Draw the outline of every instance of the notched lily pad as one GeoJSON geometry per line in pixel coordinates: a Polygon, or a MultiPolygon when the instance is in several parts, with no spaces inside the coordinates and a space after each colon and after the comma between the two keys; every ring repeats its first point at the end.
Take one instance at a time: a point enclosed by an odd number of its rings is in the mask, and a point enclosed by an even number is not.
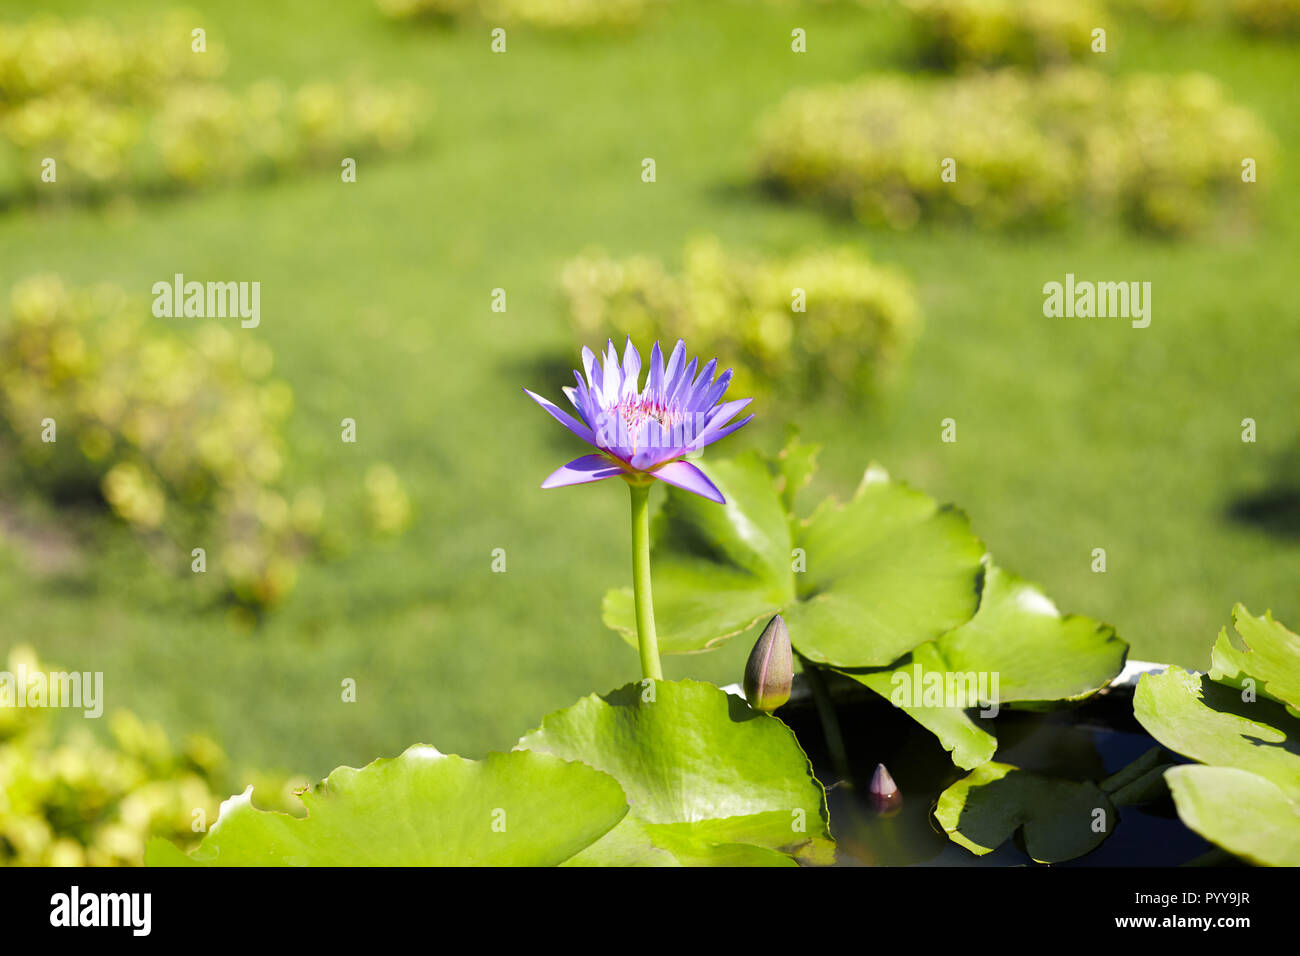
{"type": "Polygon", "coordinates": [[[574,862],[668,863],[654,851],[664,851],[684,865],[786,864],[792,858],[813,864],[834,861],[825,795],[793,733],[780,720],[755,711],[713,685],[692,681],[656,681],[629,685],[604,696],[593,695],[545,719],[539,728],[523,737],[517,747],[589,764],[620,782],[632,808],[628,821],[574,862]]]}
{"type": "Polygon", "coordinates": [[[1273,781],[1293,800],[1300,798],[1300,723],[1279,704],[1261,697],[1253,702],[1242,701],[1241,692],[1173,666],[1163,673],[1143,675],[1135,691],[1134,714],[1147,732],[1167,748],[1204,764],[1239,768],[1273,781]]]}
{"type": "Polygon", "coordinates": [[[1240,649],[1233,643],[1226,629],[1221,631],[1212,652],[1211,680],[1241,688],[1249,678],[1262,693],[1286,705],[1293,716],[1300,717],[1300,637],[1272,618],[1267,611],[1263,617],[1254,617],[1243,605],[1237,604],[1233,611],[1234,626],[1246,649],[1240,649]]]}
{"type": "Polygon", "coordinates": [[[1105,686],[1123,670],[1128,647],[1109,626],[1083,616],[1062,614],[1040,588],[992,564],[986,572],[979,608],[972,619],[936,640],[935,649],[946,670],[957,673],[987,673],[996,699],[1004,703],[1076,700],[1086,698],[1105,686]]]}
{"type": "Polygon", "coordinates": [[[927,643],[914,651],[897,667],[863,671],[840,671],[896,705],[937,737],[942,746],[951,753],[954,764],[964,769],[970,770],[992,759],[997,749],[997,740],[992,731],[992,723],[978,718],[978,712],[970,708],[925,702],[924,687],[920,689],[921,696],[918,700],[911,695],[910,688],[915,685],[915,668],[919,667],[921,674],[945,674],[945,665],[933,643],[927,643]],[[909,680],[908,693],[903,693],[903,678],[909,680]]]}
{"type": "Polygon", "coordinates": [[[538,752],[493,753],[481,762],[441,753],[429,746],[413,746],[396,758],[377,760],[362,769],[339,767],[316,787],[299,795],[308,812],[304,818],[254,808],[250,789],[223,802],[219,818],[197,849],[187,856],[168,842],[155,839],[146,850],[146,864],[154,866],[198,865],[225,866],[551,866],[568,861],[615,828],[628,812],[625,796],[615,779],[590,767],[538,752]]]}
{"type": "MultiPolygon", "coordinates": [[[[852,500],[842,505],[827,498],[805,522],[794,519],[788,509],[793,502],[792,487],[811,476],[812,458],[804,445],[770,464],[757,453],[700,464],[728,500],[721,506],[671,487],[653,526],[653,586],[659,643],[665,654],[705,650],[777,612],[784,614],[800,654],[814,661],[845,667],[883,666],[969,619],[977,607],[982,549],[963,514],[891,479],[880,467],[870,467],[852,500]]],[[[631,643],[636,642],[631,590],[609,591],[604,601],[604,621],[631,643]]]]}
{"type": "Polygon", "coordinates": [[[1038,587],[988,562],[979,607],[971,620],[913,651],[894,667],[866,671],[838,669],[894,703],[937,736],[959,766],[969,770],[992,758],[998,746],[990,725],[977,719],[978,713],[993,717],[1003,704],[1055,702],[1085,698],[1105,686],[1123,669],[1128,646],[1109,627],[1082,616],[1063,615],[1038,587]]]}
{"type": "Polygon", "coordinates": [[[1174,766],[1164,774],[1180,818],[1188,827],[1229,852],[1259,864],[1300,866],[1300,718],[1296,717],[1297,682],[1300,671],[1300,638],[1267,615],[1255,617],[1239,604],[1233,611],[1235,629],[1246,646],[1240,649],[1222,630],[1214,647],[1212,669],[1205,677],[1174,667],[1161,674],[1143,675],[1134,694],[1134,713],[1145,729],[1165,746],[1206,766],[1174,766]]]}
{"type": "MultiPolygon", "coordinates": [[[[962,513],[892,479],[880,466],[870,465],[852,499],[843,504],[827,498],[805,521],[793,516],[794,489],[807,483],[813,472],[815,447],[793,442],[771,462],[755,453],[703,465],[728,500],[724,507],[670,487],[654,526],[653,587],[660,648],[668,654],[707,650],[779,612],[786,619],[795,651],[806,660],[841,671],[889,699],[916,667],[952,678],[981,677],[994,702],[1041,706],[1054,701],[1083,699],[1103,687],[1122,670],[1128,646],[1109,627],[1085,617],[1061,614],[1039,588],[992,564],[962,513]]],[[[922,700],[919,695],[898,705],[938,737],[957,765],[970,770],[993,757],[997,744],[989,726],[973,715],[972,703],[922,700]]],[[[635,620],[630,589],[606,594],[603,619],[635,646],[635,620]]]]}
{"type": "Polygon", "coordinates": [[[1287,797],[1280,787],[1263,777],[1238,768],[1189,765],[1172,768],[1165,775],[1180,817],[1187,826],[1208,840],[1236,855],[1257,864],[1276,866],[1300,866],[1300,805],[1287,797]]]}
{"type": "Polygon", "coordinates": [[[1011,765],[989,761],[941,793],[934,815],[952,840],[977,855],[987,854],[1020,831],[1027,854],[1037,862],[1054,863],[1077,858],[1096,848],[1115,826],[1116,810],[1110,798],[1094,783],[1056,779],[1021,770],[1011,765]]]}

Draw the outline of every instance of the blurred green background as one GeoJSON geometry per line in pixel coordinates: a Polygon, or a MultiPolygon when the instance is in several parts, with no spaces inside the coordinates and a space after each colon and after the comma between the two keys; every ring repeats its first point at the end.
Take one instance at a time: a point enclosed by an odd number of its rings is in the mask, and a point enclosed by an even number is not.
{"type": "MultiPolygon", "coordinates": [[[[510,29],[507,55],[492,55],[485,25],[419,29],[384,19],[370,3],[224,1],[187,5],[230,59],[224,81],[239,88],[258,79],[413,82],[431,107],[414,149],[359,163],[357,184],[342,185],[336,166],[166,199],[140,199],[97,207],[45,203],[0,212],[0,296],[24,275],[54,270],[72,285],[109,280],[140,296],[172,274],[262,282],[262,324],[255,333],[274,351],[275,375],[293,386],[287,480],[319,485],[333,508],[348,507],[375,461],[389,462],[411,491],[415,520],[403,537],[304,565],[294,594],[255,628],[186,601],[176,581],[125,541],[94,553],[99,572],[78,582],[41,574],[29,540],[7,539],[0,553],[1,650],[25,642],[53,665],[104,672],[109,709],[127,707],[175,732],[210,731],[238,764],[289,768],[315,776],[423,741],[466,756],[509,747],[545,713],[636,677],[636,653],[599,622],[600,596],[629,576],[627,491],[617,482],[543,493],[541,478],[582,449],[518,390],[524,385],[557,399],[577,355],[556,283],[562,264],[589,246],[679,263],[684,241],[704,231],[735,247],[769,255],[843,243],[904,269],[915,283],[927,323],[899,388],[884,405],[865,409],[837,401],[757,404],[757,421],[710,454],[777,448],[788,422],[824,446],[821,473],[803,501],[851,491],[869,460],[965,511],[1000,563],[1041,584],[1062,608],[1112,622],[1140,658],[1202,667],[1233,602],[1300,621],[1300,518],[1294,354],[1300,319],[1294,287],[1300,255],[1296,47],[1206,26],[1166,27],[1136,19],[1110,31],[1107,66],[1119,72],[1208,70],[1274,130],[1283,165],[1260,170],[1271,196],[1258,228],[1176,241],[1143,238],[1108,224],[1023,236],[950,229],[877,230],[766,196],[753,186],[755,120],[792,88],[906,66],[903,17],[891,6],[677,2],[634,32],[575,34],[510,29]],[[1151,281],[1154,319],[1140,332],[1123,321],[1044,319],[1041,287],[1070,271],[1081,278],[1151,281]],[[356,418],[358,443],[340,443],[339,421],[356,418]],[[808,53],[790,53],[792,27],[808,31],[808,53]],[[940,443],[941,419],[957,419],[958,443],[940,443]],[[1258,421],[1258,443],[1240,441],[1242,418],[1258,421]],[[640,182],[644,156],[657,159],[657,183],[640,182]],[[491,573],[492,549],[506,549],[508,573],[491,573]],[[1108,573],[1090,572],[1095,547],[1107,549],[1108,573]],[[508,290],[508,312],[489,310],[495,287],[508,290]],[[341,702],[340,681],[357,680],[357,702],[341,702]]],[[[742,636],[714,655],[666,660],[667,676],[737,681],[752,639],[742,636]]],[[[43,13],[107,16],[102,5],[46,0],[43,13]]],[[[111,12],[124,23],[173,6],[123,0],[111,12]]],[[[31,4],[5,1],[0,17],[26,19],[31,4]]]]}

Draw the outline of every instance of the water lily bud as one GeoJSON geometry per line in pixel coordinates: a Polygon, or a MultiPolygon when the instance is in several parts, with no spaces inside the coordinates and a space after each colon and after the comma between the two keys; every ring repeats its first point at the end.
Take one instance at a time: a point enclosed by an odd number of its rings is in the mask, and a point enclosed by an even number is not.
{"type": "Polygon", "coordinates": [[[776,614],[767,624],[751,652],[747,662],[743,684],[746,698],[752,707],[762,712],[772,712],[787,702],[790,696],[793,674],[793,655],[788,629],[782,617],[776,614]]]}
{"type": "Polygon", "coordinates": [[[895,782],[890,774],[883,764],[878,764],[871,779],[868,790],[869,800],[874,811],[881,816],[891,816],[901,808],[902,799],[895,782]]]}

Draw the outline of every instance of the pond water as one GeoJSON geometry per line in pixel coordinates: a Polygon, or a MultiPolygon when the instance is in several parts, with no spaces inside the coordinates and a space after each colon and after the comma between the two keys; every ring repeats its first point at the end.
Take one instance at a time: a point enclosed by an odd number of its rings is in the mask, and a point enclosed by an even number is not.
{"type": "MultiPolygon", "coordinates": [[[[811,695],[805,689],[777,713],[795,732],[827,790],[833,832],[838,844],[838,865],[894,865],[986,866],[1037,865],[1023,850],[1018,837],[979,857],[949,839],[931,813],[941,792],[966,774],[928,731],[886,701],[847,679],[834,679],[829,686],[844,742],[848,767],[837,767],[811,695]],[[884,763],[903,797],[900,810],[883,818],[866,801],[867,785],[877,764],[884,763]]],[[[996,760],[1057,779],[1100,782],[1158,745],[1132,717],[1132,688],[1117,686],[1081,705],[1045,713],[1003,709],[996,718],[981,720],[1000,740],[996,760]]],[[[1168,795],[1148,805],[1120,807],[1112,833],[1094,851],[1059,866],[1156,866],[1233,862],[1180,822],[1168,795]]],[[[1183,759],[1168,753],[1168,760],[1184,763],[1183,759]]]]}

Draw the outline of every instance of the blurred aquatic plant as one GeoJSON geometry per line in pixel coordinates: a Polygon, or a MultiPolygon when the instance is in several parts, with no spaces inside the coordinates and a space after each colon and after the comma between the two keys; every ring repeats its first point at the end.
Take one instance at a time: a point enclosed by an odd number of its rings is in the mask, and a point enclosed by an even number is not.
{"type": "MultiPolygon", "coordinates": [[[[196,844],[217,816],[221,791],[229,774],[228,759],[218,744],[205,735],[190,735],[179,747],[172,744],[160,725],[144,722],[129,711],[115,711],[108,719],[109,741],[101,741],[85,724],[65,732],[55,724],[48,709],[0,706],[0,865],[39,866],[141,866],[146,843],[150,838],[166,838],[187,845],[196,844]]],[[[254,773],[259,802],[276,809],[292,810],[294,802],[287,799],[298,782],[280,774],[254,773]]],[[[6,664],[7,673],[34,673],[44,669],[29,647],[12,648],[6,664]]]]}
{"type": "Polygon", "coordinates": [[[336,165],[341,157],[404,150],[415,136],[416,96],[413,88],[383,89],[358,81],[310,84],[293,91],[270,79],[235,93],[214,81],[224,68],[225,56],[214,42],[202,55],[191,52],[188,22],[172,16],[137,33],[95,20],[65,22],[46,16],[21,24],[0,24],[0,200],[30,199],[52,186],[38,179],[46,158],[54,159],[58,194],[93,199],[127,191],[185,188],[274,175],[292,167],[336,165]]]}
{"type": "Polygon", "coordinates": [[[974,67],[1017,66],[1039,68],[1058,66],[1080,59],[1090,51],[1093,29],[1106,24],[1103,8],[1089,0],[1066,3],[1045,3],[1040,0],[901,0],[908,14],[918,53],[923,61],[947,69],[974,67]]]}
{"type": "Polygon", "coordinates": [[[1106,0],[1106,8],[1113,13],[1123,16],[1133,12],[1160,24],[1183,24],[1202,19],[1211,10],[1224,5],[1224,0],[1106,0]]]}
{"type": "Polygon", "coordinates": [[[11,295],[8,319],[0,328],[0,408],[6,445],[13,449],[30,486],[55,501],[100,499],[170,566],[189,574],[192,548],[204,547],[207,569],[200,581],[257,608],[274,605],[293,588],[298,563],[310,548],[319,523],[319,509],[309,508],[314,492],[305,488],[303,508],[280,487],[285,451],[281,430],[294,401],[290,387],[269,377],[273,359],[267,346],[214,324],[199,329],[191,341],[149,325],[117,288],[67,289],[56,276],[42,276],[18,282],[11,295]],[[46,436],[47,419],[56,431],[46,436]]]}
{"type": "Polygon", "coordinates": [[[652,11],[667,0],[375,0],[383,15],[395,20],[410,21],[416,20],[453,21],[472,19],[499,24],[511,25],[516,24],[544,29],[563,30],[577,30],[597,28],[623,28],[637,25],[652,11]]]}
{"type": "Polygon", "coordinates": [[[1300,0],[1231,0],[1232,19],[1244,30],[1258,35],[1285,38],[1295,38],[1300,36],[1300,0]]]}
{"type": "Polygon", "coordinates": [[[561,278],[570,323],[579,338],[627,333],[639,340],[686,338],[703,350],[729,356],[735,370],[735,385],[749,394],[813,395],[827,393],[859,398],[883,392],[897,377],[922,325],[912,283],[896,268],[875,263],[860,252],[846,248],[806,252],[783,258],[746,257],[725,249],[716,237],[699,237],[686,245],[682,272],[674,273],[653,257],[639,256],[619,260],[594,252],[577,257],[565,265],[561,278]]]}
{"type": "Polygon", "coordinates": [[[1300,0],[1107,0],[1107,6],[1116,13],[1137,12],[1157,22],[1169,24],[1199,23],[1222,29],[1234,26],[1247,34],[1286,41],[1300,37],[1300,0]]]}
{"type": "Polygon", "coordinates": [[[1255,113],[1234,103],[1218,82],[1206,74],[1109,76],[1079,67],[1036,76],[1010,69],[935,82],[900,76],[875,77],[844,85],[795,91],[763,119],[759,130],[758,179],[780,193],[850,212],[864,222],[908,230],[921,222],[952,221],[988,228],[1060,225],[1074,218],[1115,219],[1136,229],[1171,235],[1186,235],[1210,224],[1219,215],[1256,209],[1258,184],[1242,185],[1242,158],[1254,157],[1262,166],[1277,152],[1274,138],[1255,113]],[[945,157],[956,159],[956,180],[944,181],[939,173],[945,157]]]}
{"type": "Polygon", "coordinates": [[[412,520],[412,504],[405,484],[391,466],[385,463],[377,463],[368,469],[365,478],[365,487],[367,502],[367,510],[371,529],[378,534],[388,536],[398,536],[408,529],[412,520]]]}
{"type": "Polygon", "coordinates": [[[227,56],[221,45],[212,42],[201,56],[191,49],[191,31],[196,16],[179,11],[170,11],[123,30],[102,19],[64,20],[52,15],[41,15],[24,22],[0,25],[0,103],[7,107],[53,94],[80,91],[108,102],[156,101],[170,85],[214,79],[226,69],[227,56]]]}

